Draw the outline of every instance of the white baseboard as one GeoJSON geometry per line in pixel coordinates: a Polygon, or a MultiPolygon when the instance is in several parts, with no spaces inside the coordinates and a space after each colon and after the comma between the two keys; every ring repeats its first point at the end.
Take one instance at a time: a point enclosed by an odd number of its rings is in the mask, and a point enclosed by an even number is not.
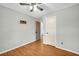
{"type": "Polygon", "coordinates": [[[56,46],[54,47],[61,49],[74,53],[79,55],[79,52],[74,51],[64,48],[56,46]]]}
{"type": "Polygon", "coordinates": [[[20,45],[9,49],[4,51],[0,52],[0,54],[2,54],[15,49],[21,47],[25,45],[33,42],[37,40],[34,40],[27,43],[24,43],[20,45]]]}
{"type": "MultiPolygon", "coordinates": [[[[54,45],[55,47],[61,49],[74,53],[79,55],[79,52],[73,51],[65,48],[59,47],[56,45],[54,45]]],[[[44,43],[43,44],[49,45],[51,44],[44,43]]],[[[51,46],[53,46],[52,43],[51,46]]]]}

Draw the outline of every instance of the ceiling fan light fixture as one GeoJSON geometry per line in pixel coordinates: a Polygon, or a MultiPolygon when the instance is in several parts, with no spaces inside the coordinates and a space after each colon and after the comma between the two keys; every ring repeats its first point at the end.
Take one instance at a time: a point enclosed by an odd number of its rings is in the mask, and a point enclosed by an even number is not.
{"type": "Polygon", "coordinates": [[[38,10],[37,9],[37,5],[38,4],[34,5],[34,11],[38,10]]]}
{"type": "Polygon", "coordinates": [[[34,7],[30,6],[30,8],[29,6],[30,10],[34,7]]]}
{"type": "Polygon", "coordinates": [[[25,6],[26,5],[31,7],[29,7],[31,12],[38,10],[37,9],[41,11],[45,10],[38,5],[39,4],[43,4],[41,3],[20,3],[20,5],[24,5],[25,6]]]}
{"type": "Polygon", "coordinates": [[[30,8],[30,12],[33,12],[34,10],[34,5],[31,5],[30,8]]]}

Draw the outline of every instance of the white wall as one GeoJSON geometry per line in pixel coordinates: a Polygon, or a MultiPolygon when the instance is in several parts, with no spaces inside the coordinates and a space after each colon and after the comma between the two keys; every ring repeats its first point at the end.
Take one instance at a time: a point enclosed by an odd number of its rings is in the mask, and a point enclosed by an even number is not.
{"type": "Polygon", "coordinates": [[[17,12],[4,7],[0,6],[0,52],[2,52],[9,49],[16,47],[22,44],[26,44],[32,42],[36,40],[35,29],[35,23],[36,19],[32,17],[22,14],[17,12]],[[27,24],[21,24],[18,22],[22,19],[27,21],[27,24]]]}
{"type": "MultiPolygon", "coordinates": [[[[79,54],[79,5],[75,5],[75,6],[68,8],[62,9],[64,10],[56,11],[58,12],[47,14],[49,15],[53,16],[51,17],[56,16],[56,46],[62,48],[64,48],[65,49],[79,54]],[[62,43],[63,41],[63,45],[62,43]]],[[[45,20],[44,18],[43,20],[45,20]]]]}

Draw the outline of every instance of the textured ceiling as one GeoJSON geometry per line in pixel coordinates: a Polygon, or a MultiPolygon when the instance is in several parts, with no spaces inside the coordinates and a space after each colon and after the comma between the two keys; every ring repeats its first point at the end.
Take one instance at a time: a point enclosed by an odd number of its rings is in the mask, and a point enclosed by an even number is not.
{"type": "Polygon", "coordinates": [[[0,3],[0,5],[4,6],[19,12],[25,14],[29,15],[36,18],[42,17],[41,16],[46,14],[50,12],[54,12],[68,7],[75,5],[77,3],[45,3],[38,5],[44,9],[44,11],[39,11],[37,8],[34,12],[30,12],[30,10],[29,6],[22,6],[18,4],[20,3],[0,3]]]}

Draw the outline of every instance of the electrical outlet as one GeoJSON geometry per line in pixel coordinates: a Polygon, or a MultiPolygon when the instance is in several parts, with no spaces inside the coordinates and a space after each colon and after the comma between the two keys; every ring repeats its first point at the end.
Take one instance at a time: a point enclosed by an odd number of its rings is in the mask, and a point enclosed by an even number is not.
{"type": "Polygon", "coordinates": [[[63,45],[63,42],[60,43],[63,45]]]}

